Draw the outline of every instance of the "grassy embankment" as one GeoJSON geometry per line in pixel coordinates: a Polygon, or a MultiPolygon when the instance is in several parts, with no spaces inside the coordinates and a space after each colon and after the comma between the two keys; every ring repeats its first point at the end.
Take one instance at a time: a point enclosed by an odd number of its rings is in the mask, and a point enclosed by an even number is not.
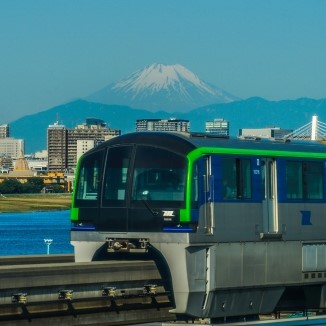
{"type": "Polygon", "coordinates": [[[9,194],[7,195],[0,195],[0,213],[9,212],[19,212],[34,211],[57,210],[63,210],[70,209],[72,196],[71,194],[9,194]]]}

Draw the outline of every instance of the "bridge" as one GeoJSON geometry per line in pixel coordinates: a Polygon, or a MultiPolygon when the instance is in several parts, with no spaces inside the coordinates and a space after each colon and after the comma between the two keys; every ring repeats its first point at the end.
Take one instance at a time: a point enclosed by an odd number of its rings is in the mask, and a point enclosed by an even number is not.
{"type": "Polygon", "coordinates": [[[318,117],[314,114],[311,121],[303,126],[300,127],[284,137],[284,139],[297,140],[311,140],[326,141],[326,123],[324,123],[320,121],[318,121],[318,117]]]}

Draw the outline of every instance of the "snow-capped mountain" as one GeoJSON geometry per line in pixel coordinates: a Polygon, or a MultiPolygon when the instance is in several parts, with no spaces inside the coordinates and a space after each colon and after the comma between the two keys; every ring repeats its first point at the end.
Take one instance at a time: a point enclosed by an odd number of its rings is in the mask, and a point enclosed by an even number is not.
{"type": "Polygon", "coordinates": [[[110,85],[95,93],[88,97],[87,100],[107,104],[127,105],[133,108],[140,108],[149,110],[154,112],[161,110],[168,112],[186,112],[192,109],[211,104],[232,102],[239,99],[230,94],[199,79],[199,77],[183,66],[179,64],[174,65],[152,64],[133,73],[128,77],[110,85]]]}

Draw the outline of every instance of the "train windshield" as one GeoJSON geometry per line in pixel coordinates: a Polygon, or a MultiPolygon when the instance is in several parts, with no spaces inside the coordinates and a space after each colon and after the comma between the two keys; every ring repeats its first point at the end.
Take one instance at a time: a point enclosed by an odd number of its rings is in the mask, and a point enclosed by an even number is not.
{"type": "Polygon", "coordinates": [[[179,201],[179,206],[183,205],[185,194],[185,185],[186,159],[178,154],[158,148],[139,146],[137,152],[135,159],[132,192],[132,200],[135,202],[144,200],[154,202],[170,201],[176,205],[179,201]]]}
{"type": "Polygon", "coordinates": [[[82,162],[80,169],[79,176],[77,184],[77,194],[76,196],[77,200],[82,200],[88,202],[87,206],[97,205],[98,194],[99,190],[100,180],[102,173],[103,151],[100,151],[90,156],[86,156],[82,162]]]}

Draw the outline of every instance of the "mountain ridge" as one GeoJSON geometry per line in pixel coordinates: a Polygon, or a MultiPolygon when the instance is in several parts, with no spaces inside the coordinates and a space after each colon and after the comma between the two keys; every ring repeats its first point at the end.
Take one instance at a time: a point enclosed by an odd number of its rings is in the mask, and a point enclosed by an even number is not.
{"type": "Polygon", "coordinates": [[[230,122],[230,132],[231,136],[237,136],[240,128],[252,128],[279,127],[285,129],[296,129],[310,122],[313,115],[317,115],[320,121],[326,121],[326,99],[321,99],[301,98],[293,100],[269,101],[265,99],[257,97],[253,97],[245,100],[210,105],[197,108],[186,113],[172,113],[163,111],[153,112],[142,109],[136,109],[126,106],[112,105],[90,102],[83,99],[76,100],[30,115],[25,116],[10,123],[10,132],[11,136],[19,139],[25,139],[25,153],[32,153],[39,150],[46,149],[46,131],[49,125],[52,125],[57,119],[57,115],[60,124],[64,124],[68,128],[73,128],[84,122],[86,118],[91,117],[102,119],[107,123],[108,127],[115,129],[121,129],[122,133],[132,132],[135,131],[135,124],[137,119],[168,119],[172,117],[180,119],[188,119],[190,122],[190,130],[194,132],[205,132],[205,122],[211,120],[218,118],[222,118],[230,122]]]}

